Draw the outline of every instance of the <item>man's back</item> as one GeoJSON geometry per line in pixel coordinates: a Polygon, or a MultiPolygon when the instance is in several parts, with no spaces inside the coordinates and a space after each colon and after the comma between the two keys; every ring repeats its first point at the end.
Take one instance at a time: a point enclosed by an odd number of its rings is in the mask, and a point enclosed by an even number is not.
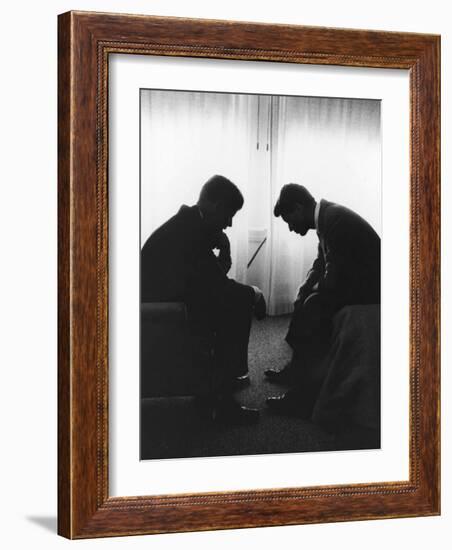
{"type": "Polygon", "coordinates": [[[254,292],[252,288],[229,279],[219,264],[212,250],[211,236],[206,231],[197,205],[189,207],[184,205],[180,208],[179,212],[160,227],[148,238],[141,252],[141,302],[166,301],[183,301],[193,308],[205,310],[228,308],[232,300],[243,300],[251,304],[254,299],[254,292]]]}
{"type": "Polygon", "coordinates": [[[202,231],[202,222],[199,212],[196,207],[189,207],[184,205],[174,216],[153,232],[144,245],[141,252],[141,298],[142,302],[163,301],[183,301],[187,292],[187,283],[201,257],[209,254],[207,243],[202,231]]]}
{"type": "Polygon", "coordinates": [[[335,272],[337,289],[344,297],[348,303],[380,303],[380,273],[381,269],[380,254],[380,238],[370,224],[355,212],[343,206],[322,200],[319,217],[319,237],[325,251],[326,261],[330,262],[335,272]]]}

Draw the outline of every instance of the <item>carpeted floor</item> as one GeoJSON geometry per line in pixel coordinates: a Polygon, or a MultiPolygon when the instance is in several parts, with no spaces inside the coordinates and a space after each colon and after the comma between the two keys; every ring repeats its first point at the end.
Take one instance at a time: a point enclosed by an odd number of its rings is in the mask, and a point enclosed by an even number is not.
{"type": "Polygon", "coordinates": [[[266,382],[263,372],[266,368],[281,367],[290,359],[290,349],[284,340],[289,321],[289,316],[267,318],[260,322],[253,322],[249,347],[249,365],[251,384],[235,393],[237,398],[242,404],[262,409],[259,423],[251,426],[218,426],[200,417],[193,397],[161,398],[143,399],[141,406],[141,459],[196,457],[298,452],[372,448],[379,448],[378,435],[355,428],[339,435],[334,435],[326,432],[312,423],[301,419],[272,414],[265,406],[265,401],[268,396],[284,393],[284,387],[266,382]]]}

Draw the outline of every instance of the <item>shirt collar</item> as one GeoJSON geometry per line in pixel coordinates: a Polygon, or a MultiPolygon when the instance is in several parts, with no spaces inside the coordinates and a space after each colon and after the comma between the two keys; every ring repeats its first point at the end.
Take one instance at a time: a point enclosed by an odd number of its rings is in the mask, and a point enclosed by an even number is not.
{"type": "Polygon", "coordinates": [[[315,227],[317,233],[319,233],[319,219],[320,205],[320,201],[319,201],[316,203],[314,215],[315,227]]]}

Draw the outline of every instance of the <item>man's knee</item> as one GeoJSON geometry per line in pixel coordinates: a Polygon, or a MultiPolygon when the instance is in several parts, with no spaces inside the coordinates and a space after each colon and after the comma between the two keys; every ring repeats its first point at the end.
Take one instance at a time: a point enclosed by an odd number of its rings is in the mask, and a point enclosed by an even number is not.
{"type": "Polygon", "coordinates": [[[329,327],[333,315],[335,310],[334,305],[328,298],[329,297],[317,292],[308,296],[304,302],[302,308],[302,316],[305,320],[305,321],[313,331],[317,331],[323,328],[329,327]]]}

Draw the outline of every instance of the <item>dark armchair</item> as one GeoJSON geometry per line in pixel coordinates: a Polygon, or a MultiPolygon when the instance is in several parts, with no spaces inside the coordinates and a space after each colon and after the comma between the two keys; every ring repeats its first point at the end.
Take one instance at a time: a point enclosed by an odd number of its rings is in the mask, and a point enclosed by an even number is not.
{"type": "Polygon", "coordinates": [[[140,341],[141,363],[141,398],[195,395],[206,395],[211,391],[213,370],[213,335],[207,333],[189,320],[185,304],[176,302],[141,303],[141,324],[140,341]]]}

